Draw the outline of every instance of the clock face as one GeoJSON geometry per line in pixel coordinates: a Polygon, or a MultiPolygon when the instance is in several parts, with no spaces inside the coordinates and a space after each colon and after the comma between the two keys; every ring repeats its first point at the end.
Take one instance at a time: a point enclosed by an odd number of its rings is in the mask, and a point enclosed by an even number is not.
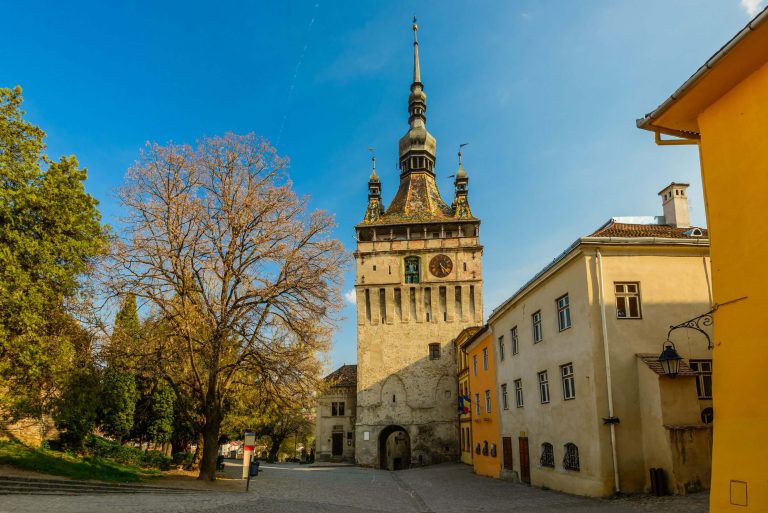
{"type": "Polygon", "coordinates": [[[442,278],[446,277],[452,270],[453,264],[451,258],[444,254],[439,254],[432,258],[429,265],[429,269],[432,274],[437,277],[442,278]]]}

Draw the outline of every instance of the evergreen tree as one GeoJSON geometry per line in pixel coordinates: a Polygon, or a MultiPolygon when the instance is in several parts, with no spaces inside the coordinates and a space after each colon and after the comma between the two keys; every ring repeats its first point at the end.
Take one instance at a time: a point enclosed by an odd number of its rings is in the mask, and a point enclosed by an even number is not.
{"type": "Polygon", "coordinates": [[[106,434],[114,438],[120,443],[133,427],[135,410],[139,395],[136,385],[135,377],[133,373],[112,365],[106,369],[102,383],[101,409],[102,413],[101,427],[106,434]]]}
{"type": "Polygon", "coordinates": [[[174,407],[175,395],[172,389],[166,386],[161,386],[154,391],[150,399],[151,409],[151,414],[147,428],[148,439],[153,442],[162,444],[170,441],[173,430],[174,414],[174,407]]]}
{"type": "Polygon", "coordinates": [[[83,275],[89,271],[96,257],[105,251],[107,239],[94,198],[85,192],[86,171],[80,168],[75,156],[63,157],[57,162],[49,160],[44,153],[44,131],[23,119],[21,87],[12,89],[0,88],[0,377],[4,382],[1,408],[15,417],[32,415],[40,416],[48,410],[49,398],[56,395],[77,348],[68,336],[73,330],[65,306],[80,288],[83,275]]]}
{"type": "Polygon", "coordinates": [[[67,446],[76,449],[82,449],[85,438],[93,431],[97,423],[98,403],[94,398],[99,397],[100,384],[98,375],[93,368],[83,367],[72,372],[63,389],[62,393],[57,402],[54,412],[54,419],[57,429],[62,431],[61,438],[67,446]]]}

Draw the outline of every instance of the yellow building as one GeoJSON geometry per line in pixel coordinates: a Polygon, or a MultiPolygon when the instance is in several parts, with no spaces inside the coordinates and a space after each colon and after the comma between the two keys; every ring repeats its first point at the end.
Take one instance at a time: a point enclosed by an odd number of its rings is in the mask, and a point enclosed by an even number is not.
{"type": "Polygon", "coordinates": [[[765,270],[765,256],[768,252],[768,217],[766,209],[768,178],[768,10],[764,10],[715,54],[665,102],[638,122],[638,127],[655,132],[658,144],[699,144],[707,219],[710,231],[714,304],[713,370],[714,428],[713,467],[710,504],[712,512],[768,512],[768,471],[765,466],[768,455],[768,411],[761,393],[768,361],[765,330],[765,306],[768,302],[768,274],[765,270]],[[664,134],[682,139],[665,139],[664,134]]]}
{"type": "Polygon", "coordinates": [[[497,398],[497,390],[493,341],[490,329],[486,325],[462,343],[462,349],[467,354],[469,366],[469,389],[472,411],[471,434],[474,472],[479,475],[498,478],[500,474],[501,464],[501,456],[499,448],[499,424],[498,420],[499,404],[497,398]]]}
{"type": "Polygon", "coordinates": [[[454,341],[454,349],[457,356],[458,408],[460,461],[471,466],[473,461],[472,454],[472,440],[471,436],[472,430],[472,413],[469,382],[469,360],[466,352],[461,346],[465,342],[481,328],[479,326],[466,328],[460,333],[454,341]]]}
{"type": "MultiPolygon", "coordinates": [[[[711,353],[699,339],[706,336],[692,330],[675,330],[669,337],[690,359],[675,379],[665,376],[657,360],[670,325],[678,324],[711,309],[707,230],[688,225],[686,184],[671,184],[661,192],[664,216],[612,218],[595,232],[580,238],[491,313],[488,322],[494,343],[503,459],[501,477],[569,493],[594,496],[651,491],[650,469],[662,469],[669,492],[682,494],[706,488],[710,480],[711,412],[711,353]]],[[[471,388],[475,393],[474,374],[470,374],[471,388]]]]}

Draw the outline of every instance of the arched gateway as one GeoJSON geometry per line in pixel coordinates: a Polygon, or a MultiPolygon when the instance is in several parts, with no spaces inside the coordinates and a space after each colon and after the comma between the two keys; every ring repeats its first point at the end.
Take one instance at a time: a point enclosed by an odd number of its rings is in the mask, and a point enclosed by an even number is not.
{"type": "Polygon", "coordinates": [[[381,431],[379,438],[379,465],[381,469],[394,470],[400,470],[409,468],[411,456],[410,447],[410,437],[407,431],[403,427],[395,425],[390,425],[381,431]]]}

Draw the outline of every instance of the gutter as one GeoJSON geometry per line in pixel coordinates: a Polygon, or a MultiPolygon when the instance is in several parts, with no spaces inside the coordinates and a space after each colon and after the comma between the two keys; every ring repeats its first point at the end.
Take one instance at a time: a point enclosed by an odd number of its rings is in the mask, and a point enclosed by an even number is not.
{"type": "Polygon", "coordinates": [[[700,134],[696,132],[679,131],[656,126],[651,123],[662,115],[675,102],[689,92],[691,88],[710,72],[712,68],[749,34],[768,19],[768,6],[756,16],[739,32],[709,59],[684,83],[668,98],[653,111],[642,118],[636,120],[636,127],[658,133],[663,133],[687,139],[700,139],[700,134]]]}

